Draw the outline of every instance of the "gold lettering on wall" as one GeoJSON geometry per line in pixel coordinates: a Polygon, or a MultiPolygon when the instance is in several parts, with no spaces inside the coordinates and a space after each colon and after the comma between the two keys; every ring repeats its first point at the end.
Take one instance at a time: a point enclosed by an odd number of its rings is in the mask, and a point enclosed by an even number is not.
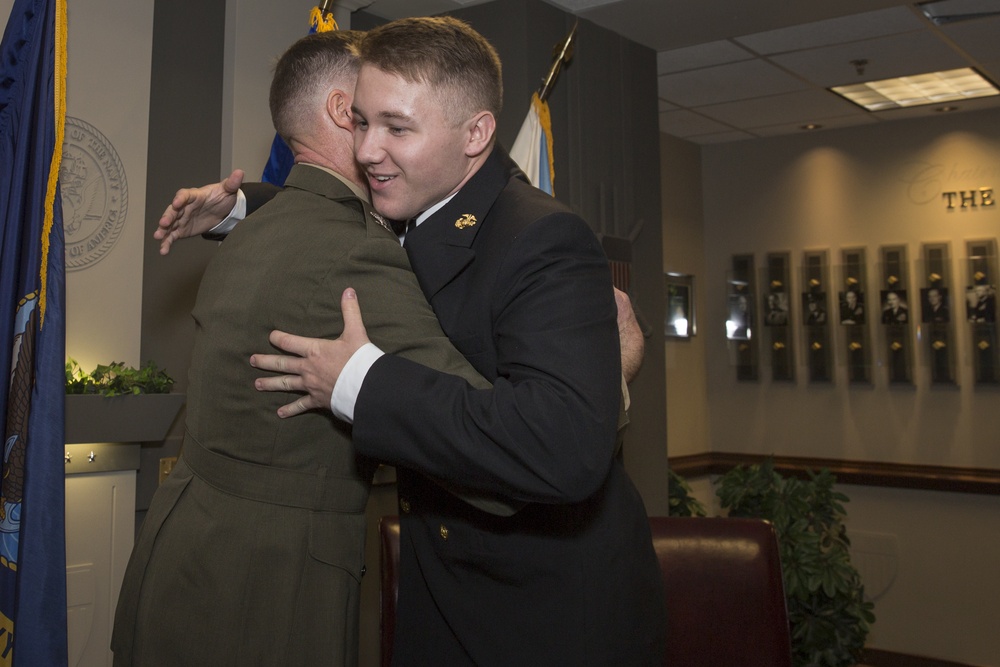
{"type": "Polygon", "coordinates": [[[975,209],[979,207],[987,208],[995,206],[996,202],[994,198],[993,188],[987,187],[982,187],[977,190],[957,191],[952,191],[942,192],[942,197],[945,202],[945,206],[947,210],[953,210],[957,208],[962,210],[975,209]]]}

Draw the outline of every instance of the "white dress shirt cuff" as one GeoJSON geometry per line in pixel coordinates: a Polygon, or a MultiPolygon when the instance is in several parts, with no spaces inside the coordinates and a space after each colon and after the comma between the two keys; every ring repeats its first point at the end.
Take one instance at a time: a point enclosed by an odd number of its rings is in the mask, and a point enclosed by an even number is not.
{"type": "Polygon", "coordinates": [[[336,417],[353,424],[355,405],[363,382],[371,366],[385,353],[372,343],[368,343],[356,351],[348,361],[340,375],[333,390],[331,398],[331,410],[336,417]]]}
{"type": "Polygon", "coordinates": [[[237,192],[237,201],[229,215],[221,222],[210,230],[208,233],[214,236],[224,236],[231,232],[238,222],[242,221],[246,217],[247,199],[241,188],[237,192]]]}

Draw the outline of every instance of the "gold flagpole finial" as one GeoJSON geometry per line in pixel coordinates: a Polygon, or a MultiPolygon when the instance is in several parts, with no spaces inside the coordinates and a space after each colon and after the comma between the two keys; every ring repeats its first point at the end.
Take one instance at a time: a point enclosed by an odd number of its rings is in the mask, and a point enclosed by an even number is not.
{"type": "Polygon", "coordinates": [[[553,54],[554,59],[551,67],[539,91],[539,97],[542,102],[546,101],[555,84],[555,81],[563,64],[568,64],[572,58],[573,52],[573,43],[578,25],[578,19],[574,24],[570,32],[563,41],[555,46],[553,54]]]}

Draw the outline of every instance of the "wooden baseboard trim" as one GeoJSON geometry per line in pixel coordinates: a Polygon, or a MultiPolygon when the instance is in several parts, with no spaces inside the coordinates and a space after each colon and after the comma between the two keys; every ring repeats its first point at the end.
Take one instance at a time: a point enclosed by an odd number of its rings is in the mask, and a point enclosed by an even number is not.
{"type": "Polygon", "coordinates": [[[959,663],[950,661],[874,649],[864,649],[861,662],[858,667],[977,667],[966,663],[959,663]]]}
{"type": "Polygon", "coordinates": [[[805,477],[809,470],[827,469],[836,476],[838,483],[883,487],[941,491],[987,495],[1000,495],[1000,470],[861,461],[834,459],[783,456],[771,456],[718,452],[673,457],[669,457],[669,467],[682,477],[694,477],[708,475],[723,474],[736,466],[757,464],[768,458],[773,459],[776,470],[786,475],[805,477]]]}

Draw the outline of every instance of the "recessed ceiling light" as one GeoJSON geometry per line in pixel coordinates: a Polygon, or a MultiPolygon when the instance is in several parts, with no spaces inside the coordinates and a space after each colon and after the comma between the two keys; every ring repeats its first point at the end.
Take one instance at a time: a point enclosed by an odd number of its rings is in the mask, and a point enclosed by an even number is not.
{"type": "Polygon", "coordinates": [[[815,123],[807,123],[809,124],[801,125],[800,129],[809,131],[814,130],[821,129],[823,126],[815,123]]]}
{"type": "Polygon", "coordinates": [[[940,112],[948,112],[957,111],[960,107],[948,105],[950,106],[945,106],[935,109],[935,111],[940,112]]]}
{"type": "Polygon", "coordinates": [[[929,73],[834,87],[831,91],[870,111],[879,111],[999,95],[1000,91],[995,85],[970,67],[946,71],[929,73]]]}

